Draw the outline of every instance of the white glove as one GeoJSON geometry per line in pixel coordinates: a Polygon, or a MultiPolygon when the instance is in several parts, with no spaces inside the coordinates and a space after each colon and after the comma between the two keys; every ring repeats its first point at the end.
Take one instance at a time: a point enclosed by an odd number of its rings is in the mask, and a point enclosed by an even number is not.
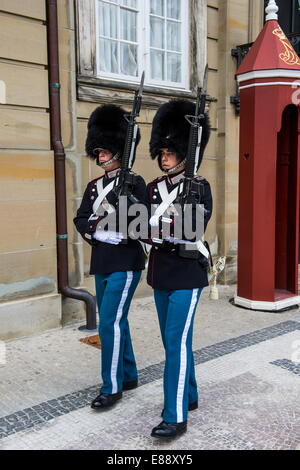
{"type": "Polygon", "coordinates": [[[172,219],[168,217],[160,216],[158,216],[154,214],[150,219],[149,222],[152,227],[158,226],[160,222],[160,220],[161,218],[161,221],[167,223],[171,223],[172,221],[172,219]]]}
{"type": "Polygon", "coordinates": [[[111,244],[117,245],[121,242],[124,237],[122,233],[118,232],[101,230],[96,230],[93,234],[93,238],[94,238],[99,241],[111,244]]]}
{"type": "Polygon", "coordinates": [[[149,222],[152,227],[160,225],[159,224],[159,216],[154,215],[151,217],[149,222]]]}
{"type": "Polygon", "coordinates": [[[164,239],[175,244],[195,244],[195,242],[187,241],[189,240],[184,240],[172,237],[167,237],[164,239]]]}

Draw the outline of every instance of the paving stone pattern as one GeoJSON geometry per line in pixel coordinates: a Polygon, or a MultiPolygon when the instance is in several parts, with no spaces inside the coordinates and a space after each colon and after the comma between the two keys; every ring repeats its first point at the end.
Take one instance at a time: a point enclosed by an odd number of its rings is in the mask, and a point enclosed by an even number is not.
{"type": "MultiPolygon", "coordinates": [[[[0,438],[4,438],[10,435],[35,427],[42,425],[60,416],[65,415],[73,411],[89,406],[91,401],[99,392],[100,385],[96,385],[91,387],[53,399],[0,418],[0,438]]],[[[194,352],[195,364],[200,364],[241,350],[268,340],[296,331],[300,329],[300,323],[297,321],[286,321],[281,323],[209,346],[199,349],[194,352]]],[[[145,385],[162,378],[164,361],[158,363],[144,368],[139,371],[139,385],[145,385]]],[[[296,374],[300,375],[300,365],[292,362],[286,359],[282,359],[270,363],[284,368],[296,374]]],[[[218,432],[222,434],[219,428],[217,427],[206,431],[213,440],[217,437],[218,432]]],[[[221,441],[224,441],[225,437],[219,435],[218,440],[222,437],[221,441]]],[[[247,445],[242,448],[248,448],[247,445]]]]}
{"type": "MultiPolygon", "coordinates": [[[[284,369],[286,369],[294,373],[295,374],[300,376],[300,363],[296,363],[288,359],[278,359],[280,360],[272,361],[271,364],[276,365],[284,369]]],[[[299,385],[299,394],[300,392],[300,383],[299,385]]]]}

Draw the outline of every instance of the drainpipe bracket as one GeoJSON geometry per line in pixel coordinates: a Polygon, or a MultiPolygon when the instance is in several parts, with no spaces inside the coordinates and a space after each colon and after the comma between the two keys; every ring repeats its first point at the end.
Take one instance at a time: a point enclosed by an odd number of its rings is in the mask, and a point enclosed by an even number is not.
{"type": "Polygon", "coordinates": [[[52,88],[59,89],[61,88],[61,84],[57,82],[52,82],[54,83],[50,83],[50,87],[52,88]]]}
{"type": "Polygon", "coordinates": [[[98,327],[95,329],[87,329],[87,325],[83,325],[79,327],[78,326],[78,330],[84,333],[97,333],[99,332],[98,327]]]}

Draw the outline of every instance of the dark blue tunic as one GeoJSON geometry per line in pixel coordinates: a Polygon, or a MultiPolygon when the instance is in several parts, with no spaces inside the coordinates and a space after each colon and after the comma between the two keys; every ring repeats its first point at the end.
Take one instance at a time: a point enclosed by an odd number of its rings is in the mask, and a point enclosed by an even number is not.
{"type": "MultiPolygon", "coordinates": [[[[97,185],[98,178],[88,183],[84,193],[81,204],[74,219],[74,223],[78,231],[82,236],[92,247],[90,270],[90,274],[99,274],[126,271],[137,271],[145,269],[145,257],[143,249],[139,241],[129,238],[126,244],[121,243],[117,245],[110,244],[93,239],[92,235],[95,231],[101,217],[92,221],[88,221],[89,217],[93,214],[93,204],[98,196],[97,185]]],[[[135,197],[143,203],[145,199],[145,195],[146,185],[142,177],[137,176],[137,183],[134,187],[132,192],[135,197]]],[[[116,208],[117,198],[111,191],[106,198],[108,202],[116,208]]],[[[105,174],[103,178],[103,186],[104,188],[115,178],[105,174]]]]}
{"type": "MultiPolygon", "coordinates": [[[[202,288],[208,285],[207,269],[203,260],[203,255],[196,259],[192,259],[184,258],[179,255],[179,245],[169,242],[162,245],[154,243],[149,238],[148,243],[152,243],[148,266],[147,283],[155,289],[164,290],[172,290],[202,288]]],[[[169,194],[180,182],[173,183],[175,177],[165,176],[156,179],[147,185],[146,194],[146,203],[149,208],[153,204],[160,204],[162,201],[157,186],[159,182],[165,179],[169,194]]],[[[199,203],[204,205],[205,212],[204,225],[204,231],[211,216],[212,210],[212,199],[210,186],[207,180],[202,177],[196,178],[202,184],[202,195],[199,203]]]]}

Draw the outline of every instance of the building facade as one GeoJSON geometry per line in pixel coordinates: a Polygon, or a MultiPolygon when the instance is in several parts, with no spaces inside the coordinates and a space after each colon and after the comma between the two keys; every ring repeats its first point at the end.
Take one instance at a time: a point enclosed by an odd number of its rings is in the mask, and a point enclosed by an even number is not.
{"type": "MultiPolygon", "coordinates": [[[[235,283],[236,277],[239,129],[238,102],[235,74],[237,66],[236,47],[253,42],[261,30],[264,19],[264,0],[152,0],[57,0],[62,126],[62,139],[66,155],[66,169],[69,284],[73,287],[83,287],[94,293],[93,279],[89,275],[90,248],[74,229],[72,221],[87,183],[100,174],[96,165],[86,158],[84,149],[88,117],[98,104],[112,102],[130,109],[134,90],[144,69],[146,74],[143,104],[139,120],[142,139],[138,148],[135,169],[147,182],[161,173],[148,156],[148,146],[152,120],[158,106],[172,97],[194,98],[197,85],[201,85],[206,62],[209,68],[208,89],[212,134],[199,172],[211,183],[214,201],[214,211],[206,235],[214,255],[227,255],[227,264],[222,283],[235,283]]],[[[57,280],[56,218],[54,161],[50,138],[46,0],[0,0],[0,208],[1,214],[0,255],[0,339],[20,337],[85,318],[84,302],[63,297],[58,291],[57,280]]],[[[295,13],[300,5],[290,0],[290,16],[285,12],[285,27],[292,33],[298,29],[295,13]]],[[[143,279],[137,295],[150,295],[151,291],[143,279]]]]}

